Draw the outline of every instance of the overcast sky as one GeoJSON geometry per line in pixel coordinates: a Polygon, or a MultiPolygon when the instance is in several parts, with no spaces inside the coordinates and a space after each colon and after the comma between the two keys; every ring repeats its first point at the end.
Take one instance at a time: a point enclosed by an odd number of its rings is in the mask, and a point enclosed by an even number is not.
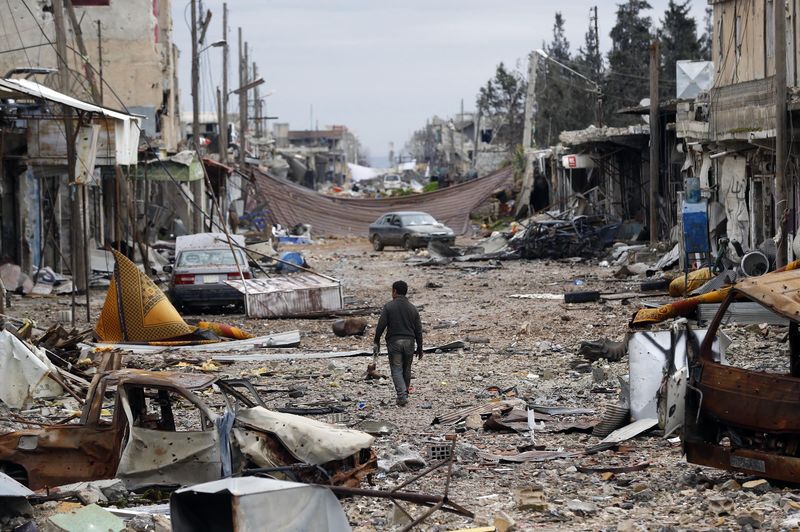
{"type": "MultiPolygon", "coordinates": [[[[274,93],[266,99],[268,113],[298,130],[342,123],[355,132],[369,151],[374,164],[387,155],[390,141],[400,150],[414,130],[421,128],[432,115],[447,116],[458,113],[463,98],[466,111],[473,110],[477,90],[492,76],[499,61],[526,71],[522,60],[528,52],[551,40],[554,12],[560,9],[565,19],[568,38],[573,51],[583,44],[592,5],[598,5],[601,46],[605,52],[610,45],[609,32],[614,24],[617,1],[602,0],[259,0],[232,0],[228,1],[231,54],[230,89],[238,87],[236,64],[238,26],[243,28],[244,39],[249,42],[261,76],[266,80],[261,93],[274,93]]],[[[190,110],[190,42],[188,0],[173,0],[174,42],[181,49],[180,80],[183,109],[190,110]]],[[[212,92],[221,82],[221,48],[210,48],[202,54],[202,110],[217,110],[212,92]]],[[[222,38],[222,0],[204,0],[204,7],[213,13],[206,43],[222,38]]],[[[705,0],[692,0],[692,12],[702,33],[705,0]]],[[[651,0],[653,22],[657,25],[669,0],[651,0]]],[[[231,111],[236,110],[236,96],[232,96],[231,111]]]]}

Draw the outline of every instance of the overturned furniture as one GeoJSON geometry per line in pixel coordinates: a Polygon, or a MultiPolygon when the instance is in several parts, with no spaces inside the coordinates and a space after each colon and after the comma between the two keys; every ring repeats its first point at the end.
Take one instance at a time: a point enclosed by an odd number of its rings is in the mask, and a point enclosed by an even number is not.
{"type": "Polygon", "coordinates": [[[258,448],[276,467],[311,466],[308,476],[300,469],[297,480],[354,486],[376,468],[376,458],[371,449],[373,438],[365,433],[315,422],[316,453],[297,453],[296,434],[303,434],[310,421],[299,416],[281,414],[281,424],[266,428],[248,419],[246,427],[236,418],[254,410],[266,417],[270,415],[250,382],[243,379],[225,381],[210,375],[175,372],[157,372],[126,369],[100,372],[90,387],[80,420],[72,423],[46,425],[0,435],[0,466],[13,478],[33,489],[52,487],[80,481],[120,478],[129,490],[151,485],[182,486],[220,479],[255,465],[237,444],[236,433],[244,429],[258,441],[258,448]],[[214,385],[220,389],[226,406],[224,412],[218,413],[197,393],[209,389],[214,385]],[[114,405],[103,403],[107,394],[114,405]],[[327,448],[325,442],[338,443],[327,448]]]}
{"type": "Polygon", "coordinates": [[[686,397],[683,443],[688,462],[781,480],[795,482],[800,478],[800,331],[797,324],[800,319],[800,271],[787,271],[746,279],[731,288],[712,322],[698,352],[689,352],[689,384],[686,397]],[[749,370],[722,364],[713,360],[712,343],[733,300],[752,300],[789,320],[789,375],[749,370]]]}

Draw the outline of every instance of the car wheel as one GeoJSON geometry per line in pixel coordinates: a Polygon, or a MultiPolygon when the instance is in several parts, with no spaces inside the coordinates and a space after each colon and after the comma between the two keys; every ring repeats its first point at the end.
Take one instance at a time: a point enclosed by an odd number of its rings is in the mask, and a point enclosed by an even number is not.
{"type": "Polygon", "coordinates": [[[10,477],[14,480],[26,486],[28,485],[28,476],[26,471],[23,467],[13,463],[7,462],[0,462],[0,473],[3,473],[10,477]]]}
{"type": "Polygon", "coordinates": [[[381,251],[384,249],[384,245],[382,241],[378,235],[374,235],[372,239],[372,243],[374,251],[381,251]]]}
{"type": "Polygon", "coordinates": [[[413,246],[412,244],[410,235],[405,235],[403,239],[403,247],[407,250],[413,250],[413,246]]]}

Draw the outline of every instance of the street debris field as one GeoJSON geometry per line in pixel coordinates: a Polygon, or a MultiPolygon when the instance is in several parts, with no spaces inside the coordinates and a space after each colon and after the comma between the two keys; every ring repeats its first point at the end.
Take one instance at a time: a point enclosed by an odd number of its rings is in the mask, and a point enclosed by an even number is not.
{"type": "MultiPolygon", "coordinates": [[[[273,347],[256,343],[252,349],[182,351],[177,347],[119,352],[122,374],[108,378],[122,383],[135,369],[187,374],[180,382],[192,386],[204,407],[177,397],[170,402],[176,434],[202,423],[204,408],[221,414],[227,404],[217,384],[232,379],[248,378],[270,415],[286,412],[325,423],[321,431],[350,429],[359,443],[340,456],[368,446],[376,459],[331,468],[323,475],[300,468],[261,468],[284,479],[321,484],[347,486],[389,492],[444,459],[446,464],[401,489],[429,496],[428,507],[446,492],[452,511],[433,512],[418,526],[429,531],[486,527],[497,530],[560,529],[585,530],[796,528],[800,523],[800,492],[787,483],[687,463],[677,433],[668,436],[646,418],[634,423],[630,433],[614,438],[614,430],[627,424],[629,410],[637,411],[636,387],[626,392],[624,382],[635,382],[634,353],[615,352],[614,343],[628,339],[631,316],[648,302],[665,303],[665,293],[641,293],[642,276],[615,277],[615,268],[599,266],[597,259],[525,260],[479,260],[420,266],[428,251],[373,251],[367,239],[327,239],[298,248],[316,271],[341,280],[348,307],[359,308],[367,327],[362,336],[332,333],[337,317],[253,319],[241,314],[185,316],[225,322],[259,337],[300,331],[297,347],[273,347]],[[386,356],[369,372],[371,339],[381,306],[388,300],[392,281],[407,280],[410,300],[421,309],[426,348],[440,346],[414,362],[409,406],[396,407],[386,356]],[[589,290],[604,294],[597,302],[565,303],[563,294],[589,290]]],[[[169,488],[143,489],[153,477],[140,469],[123,482],[59,489],[33,487],[33,516],[41,528],[71,510],[100,511],[103,507],[126,517],[129,529],[169,528],[169,488]]],[[[728,363],[752,370],[786,374],[789,364],[786,324],[729,324],[721,326],[728,363]]],[[[345,495],[333,488],[353,530],[400,530],[429,509],[424,504],[401,503],[408,515],[387,498],[345,495]]],[[[82,404],[66,394],[52,399],[35,399],[22,410],[0,411],[2,432],[32,429],[25,422],[79,424],[82,404]]],[[[34,319],[37,331],[57,324],[58,311],[69,306],[69,296],[12,297],[6,315],[34,319]]],[[[99,412],[100,419],[114,419],[119,404],[107,387],[99,412]]],[[[255,409],[243,407],[236,412],[250,430],[257,425],[255,409]]],[[[110,348],[104,347],[82,369],[90,376],[110,348]]],[[[104,306],[105,293],[92,291],[92,317],[104,306]]],[[[3,517],[0,527],[11,530],[28,519],[3,517]]],[[[135,404],[135,378],[125,386],[126,404],[135,404]]],[[[241,429],[233,429],[244,449],[248,447],[241,429]]],[[[13,478],[16,472],[7,466],[4,472],[13,478]]],[[[246,469],[234,475],[259,474],[246,469]]],[[[94,325],[78,322],[78,330],[94,325]]],[[[157,473],[169,478],[168,467],[157,473]]],[[[329,452],[324,441],[318,453],[329,452]]]]}

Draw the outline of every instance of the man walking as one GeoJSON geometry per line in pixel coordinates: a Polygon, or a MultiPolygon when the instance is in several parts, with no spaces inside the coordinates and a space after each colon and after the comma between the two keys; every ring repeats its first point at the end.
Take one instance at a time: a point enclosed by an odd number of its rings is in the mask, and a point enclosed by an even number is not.
{"type": "Polygon", "coordinates": [[[380,338],[387,329],[386,339],[392,378],[396,390],[398,406],[405,406],[408,401],[408,391],[411,379],[411,368],[416,345],[416,355],[422,360],[422,328],[419,313],[415,306],[407,300],[408,284],[403,281],[395,281],[392,286],[392,300],[384,306],[374,335],[374,352],[377,357],[380,351],[380,338]]]}

